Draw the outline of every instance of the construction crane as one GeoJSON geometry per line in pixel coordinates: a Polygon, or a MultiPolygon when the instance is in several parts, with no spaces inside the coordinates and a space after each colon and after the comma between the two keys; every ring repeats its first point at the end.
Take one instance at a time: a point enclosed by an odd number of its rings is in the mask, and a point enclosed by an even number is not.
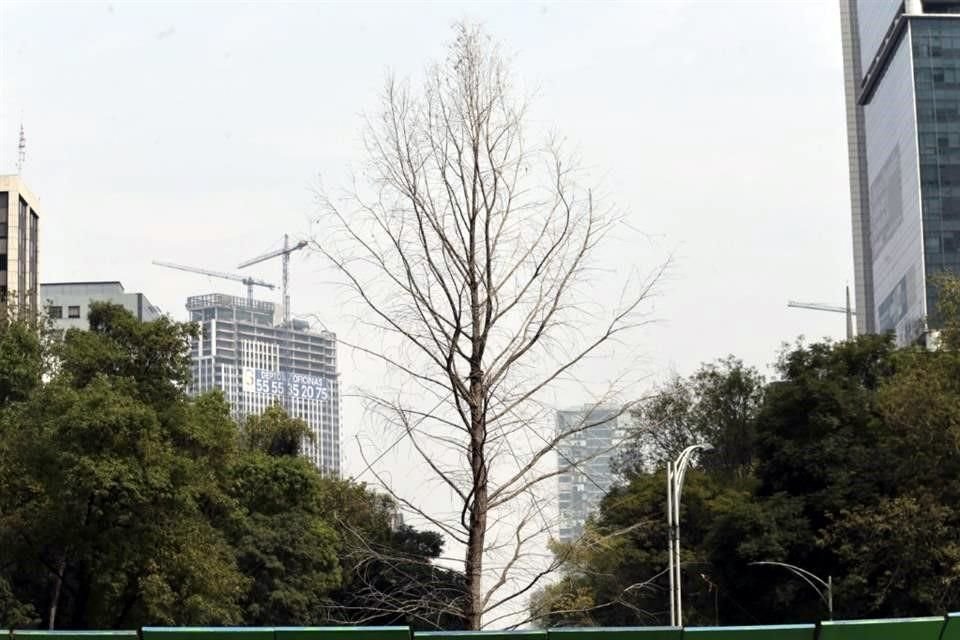
{"type": "Polygon", "coordinates": [[[846,306],[843,307],[829,304],[801,302],[790,300],[787,305],[788,307],[847,314],[847,325],[846,329],[847,339],[853,338],[853,316],[857,314],[851,307],[849,287],[846,287],[846,306]]]}
{"type": "Polygon", "coordinates": [[[168,268],[234,281],[243,283],[247,288],[247,296],[248,300],[253,300],[253,287],[258,286],[266,288],[271,290],[275,289],[275,285],[271,283],[238,274],[228,273],[205,269],[167,262],[155,260],[151,264],[168,268]]]}
{"type": "Polygon", "coordinates": [[[301,249],[307,246],[307,242],[302,240],[291,246],[289,243],[289,236],[285,233],[283,247],[246,261],[238,265],[238,268],[243,268],[277,257],[282,257],[282,283],[283,315],[284,325],[289,326],[291,318],[290,300],[289,293],[289,267],[290,253],[301,249]]]}

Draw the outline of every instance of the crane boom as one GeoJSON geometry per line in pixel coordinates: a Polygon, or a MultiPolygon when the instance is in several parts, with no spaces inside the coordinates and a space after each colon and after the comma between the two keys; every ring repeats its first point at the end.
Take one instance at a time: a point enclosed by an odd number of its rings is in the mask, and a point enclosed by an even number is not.
{"type": "Polygon", "coordinates": [[[244,268],[275,257],[287,255],[292,252],[303,248],[307,246],[307,241],[298,241],[295,245],[278,249],[264,254],[244,262],[238,265],[238,268],[244,268]]]}
{"type": "Polygon", "coordinates": [[[289,236],[285,233],[283,247],[238,264],[238,268],[243,268],[277,257],[282,257],[282,284],[283,312],[284,324],[289,325],[291,317],[289,291],[289,266],[290,254],[307,246],[307,242],[303,240],[299,241],[291,246],[289,243],[289,236]]]}
{"type": "Polygon", "coordinates": [[[153,264],[159,266],[218,278],[240,282],[247,286],[248,299],[252,299],[252,290],[253,286],[258,286],[273,290],[275,285],[265,281],[246,276],[195,267],[163,261],[153,260],[153,264]]]}
{"type": "Polygon", "coordinates": [[[847,286],[845,291],[846,303],[845,307],[820,303],[813,303],[801,302],[790,300],[787,305],[789,307],[814,310],[837,313],[842,313],[846,315],[846,336],[847,340],[851,340],[854,336],[853,318],[857,312],[852,308],[851,303],[849,286],[847,286]]]}
{"type": "MultiPolygon", "coordinates": [[[[794,301],[788,301],[788,307],[799,308],[831,312],[842,313],[846,314],[848,310],[844,307],[818,303],[810,303],[794,301]]],[[[855,311],[851,310],[850,313],[856,315],[855,311]]]]}

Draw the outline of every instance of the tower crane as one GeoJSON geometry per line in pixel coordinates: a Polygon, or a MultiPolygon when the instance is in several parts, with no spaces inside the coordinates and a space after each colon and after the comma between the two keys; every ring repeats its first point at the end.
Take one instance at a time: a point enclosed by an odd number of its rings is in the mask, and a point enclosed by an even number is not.
{"type": "Polygon", "coordinates": [[[283,315],[284,325],[289,325],[291,317],[289,290],[289,267],[290,253],[301,249],[307,246],[307,242],[303,240],[299,241],[291,246],[289,242],[289,236],[285,233],[283,247],[279,249],[272,251],[238,264],[238,268],[243,268],[277,257],[282,257],[282,283],[283,315]]]}
{"type": "Polygon", "coordinates": [[[253,300],[253,287],[258,286],[266,288],[271,290],[275,289],[275,285],[271,283],[250,277],[241,275],[205,269],[167,262],[155,260],[151,264],[168,268],[234,281],[243,283],[247,288],[247,296],[248,300],[253,300]]]}
{"type": "Polygon", "coordinates": [[[846,287],[846,306],[842,307],[841,306],[819,303],[812,303],[789,300],[787,306],[791,308],[798,308],[828,312],[841,313],[846,314],[847,318],[846,337],[850,340],[853,336],[853,316],[857,314],[851,307],[849,287],[846,287]]]}

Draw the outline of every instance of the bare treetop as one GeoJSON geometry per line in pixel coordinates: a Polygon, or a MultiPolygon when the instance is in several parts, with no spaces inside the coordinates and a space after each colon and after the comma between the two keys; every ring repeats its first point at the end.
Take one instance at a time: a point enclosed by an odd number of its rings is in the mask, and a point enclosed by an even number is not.
{"type": "Polygon", "coordinates": [[[369,119],[365,139],[369,163],[362,181],[344,201],[324,198],[324,233],[313,246],[332,263],[365,310],[361,320],[371,338],[351,346],[381,361],[403,380],[404,393],[366,390],[371,408],[404,437],[458,505],[459,518],[429,512],[420,501],[396,494],[388,481],[383,484],[406,506],[465,547],[463,562],[467,589],[458,605],[471,629],[498,617],[493,612],[526,593],[553,569],[524,569],[545,555],[543,534],[551,527],[555,510],[540,487],[579,460],[552,465],[557,444],[591,427],[587,422],[555,431],[541,397],[550,387],[575,376],[578,365],[604,345],[645,322],[643,305],[663,267],[647,278],[625,283],[624,294],[612,308],[598,305],[591,295],[591,262],[616,217],[598,210],[555,140],[533,146],[524,139],[526,104],[512,95],[509,71],[496,45],[476,26],[459,25],[445,61],[430,68],[421,92],[393,78],[388,79],[378,117],[369,119]]]}

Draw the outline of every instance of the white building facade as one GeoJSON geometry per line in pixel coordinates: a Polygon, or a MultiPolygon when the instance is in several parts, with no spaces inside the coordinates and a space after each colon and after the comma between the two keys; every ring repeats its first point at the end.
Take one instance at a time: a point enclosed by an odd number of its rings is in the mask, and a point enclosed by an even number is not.
{"type": "Polygon", "coordinates": [[[119,281],[95,281],[84,282],[41,283],[40,288],[41,303],[47,316],[56,328],[63,330],[73,328],[84,330],[89,329],[88,316],[90,304],[94,302],[108,302],[122,306],[129,311],[141,322],[147,322],[158,319],[161,315],[160,310],[155,306],[141,293],[127,293],[119,281]]]}
{"type": "Polygon", "coordinates": [[[292,416],[304,420],[312,434],[312,439],[304,443],[303,453],[322,473],[338,476],[340,472],[340,395],[335,334],[329,331],[313,332],[305,321],[293,320],[289,327],[280,323],[278,309],[273,303],[220,294],[188,297],[187,306],[192,321],[199,323],[202,334],[190,345],[193,368],[192,393],[198,394],[217,389],[221,390],[230,404],[235,418],[240,421],[248,416],[257,415],[273,404],[279,404],[292,416]]]}

